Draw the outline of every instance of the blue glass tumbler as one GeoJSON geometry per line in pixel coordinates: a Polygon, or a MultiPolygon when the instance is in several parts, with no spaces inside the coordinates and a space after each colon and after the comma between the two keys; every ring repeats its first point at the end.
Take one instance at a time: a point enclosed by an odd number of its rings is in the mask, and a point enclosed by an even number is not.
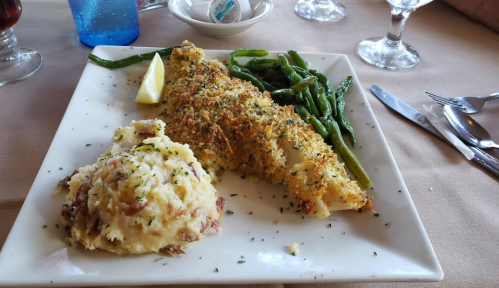
{"type": "Polygon", "coordinates": [[[84,44],[90,47],[94,47],[98,45],[112,45],[125,46],[135,41],[139,35],[139,22],[138,15],[137,0],[68,0],[80,41],[84,44]]]}

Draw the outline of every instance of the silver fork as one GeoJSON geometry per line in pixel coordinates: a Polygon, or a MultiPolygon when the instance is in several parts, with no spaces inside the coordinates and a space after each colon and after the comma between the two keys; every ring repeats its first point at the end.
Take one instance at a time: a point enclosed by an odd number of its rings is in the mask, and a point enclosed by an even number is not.
{"type": "Polygon", "coordinates": [[[487,102],[495,99],[499,99],[499,92],[491,94],[488,96],[471,96],[463,97],[445,98],[430,92],[424,91],[439,104],[442,105],[452,105],[458,107],[466,113],[471,114],[476,113],[482,110],[485,106],[487,102]]]}

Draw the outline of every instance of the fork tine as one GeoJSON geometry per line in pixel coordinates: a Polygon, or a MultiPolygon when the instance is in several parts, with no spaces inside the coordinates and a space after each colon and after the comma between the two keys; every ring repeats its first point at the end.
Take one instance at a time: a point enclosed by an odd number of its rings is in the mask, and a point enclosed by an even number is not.
{"type": "Polygon", "coordinates": [[[438,97],[430,96],[433,100],[442,105],[450,105],[454,106],[459,107],[459,104],[452,101],[448,100],[445,99],[440,97],[440,98],[438,97]]]}
{"type": "Polygon", "coordinates": [[[463,105],[457,100],[449,98],[445,98],[430,92],[426,91],[424,92],[427,94],[438,103],[442,105],[452,105],[460,107],[463,105]]]}

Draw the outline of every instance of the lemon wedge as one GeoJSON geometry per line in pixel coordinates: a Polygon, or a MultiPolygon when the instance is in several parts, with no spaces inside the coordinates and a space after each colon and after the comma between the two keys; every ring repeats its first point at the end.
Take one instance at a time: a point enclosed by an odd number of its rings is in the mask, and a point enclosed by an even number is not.
{"type": "Polygon", "coordinates": [[[159,103],[161,99],[165,82],[164,78],[165,74],[164,64],[159,54],[156,53],[149,66],[138,91],[137,96],[135,100],[137,103],[148,104],[152,104],[159,103]]]}

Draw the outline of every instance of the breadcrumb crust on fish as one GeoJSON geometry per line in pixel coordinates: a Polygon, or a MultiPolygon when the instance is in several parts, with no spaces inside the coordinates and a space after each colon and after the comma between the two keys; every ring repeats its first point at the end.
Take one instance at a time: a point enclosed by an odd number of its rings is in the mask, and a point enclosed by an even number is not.
{"type": "Polygon", "coordinates": [[[296,114],[293,106],[280,106],[273,102],[268,92],[262,93],[249,82],[230,77],[227,68],[217,60],[204,60],[204,51],[190,42],[184,41],[182,47],[173,50],[166,73],[165,99],[167,102],[165,112],[166,132],[173,141],[188,144],[205,169],[214,177],[226,169],[246,175],[255,175],[259,178],[274,183],[281,183],[288,186],[288,191],[300,201],[300,209],[313,217],[323,218],[330,216],[330,211],[367,208],[372,208],[371,200],[355,181],[351,180],[344,167],[334,152],[313,129],[296,114]]]}

